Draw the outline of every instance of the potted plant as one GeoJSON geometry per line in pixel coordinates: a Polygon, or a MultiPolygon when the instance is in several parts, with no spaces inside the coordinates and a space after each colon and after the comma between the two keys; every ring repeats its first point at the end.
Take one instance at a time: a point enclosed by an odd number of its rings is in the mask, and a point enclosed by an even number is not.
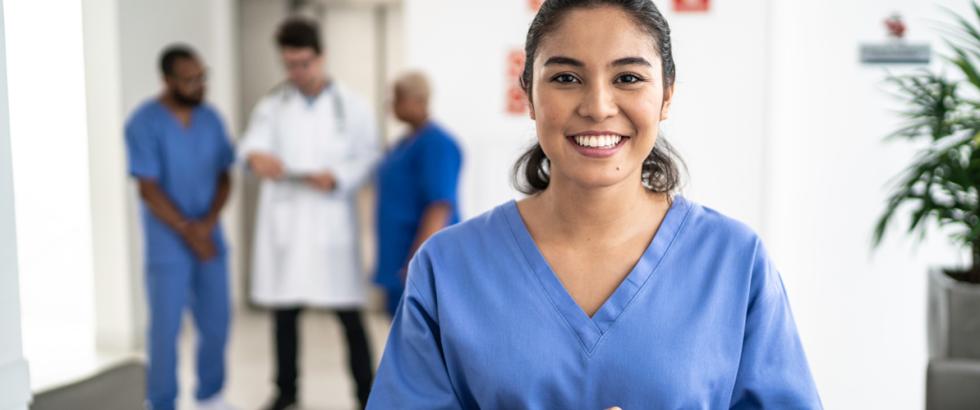
{"type": "MultiPolygon", "coordinates": [[[[896,186],[874,230],[873,242],[876,247],[900,210],[911,209],[911,218],[908,233],[924,235],[931,222],[952,231],[952,241],[970,251],[972,258],[968,266],[933,270],[929,275],[929,353],[932,360],[950,359],[975,361],[980,369],[980,6],[974,1],[970,15],[962,16],[950,13],[956,23],[946,30],[945,42],[951,52],[943,58],[956,75],[950,76],[924,71],[902,76],[892,76],[887,80],[897,88],[897,96],[905,105],[902,115],[907,121],[902,127],[889,135],[888,139],[902,139],[926,142],[926,147],[916,155],[911,165],[899,175],[896,186]]],[[[931,360],[929,394],[932,395],[933,364],[931,360]]]]}

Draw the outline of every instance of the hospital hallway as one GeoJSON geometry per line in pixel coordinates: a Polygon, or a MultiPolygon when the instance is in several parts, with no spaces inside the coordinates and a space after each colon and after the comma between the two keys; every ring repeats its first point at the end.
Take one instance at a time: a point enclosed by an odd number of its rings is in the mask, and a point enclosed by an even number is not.
{"type": "MultiPolygon", "coordinates": [[[[331,312],[316,310],[305,310],[300,319],[300,406],[295,410],[344,410],[356,408],[356,400],[345,357],[342,329],[336,317],[331,312]]],[[[227,355],[228,362],[226,387],[224,393],[227,401],[242,410],[259,409],[272,399],[275,392],[273,363],[274,357],[271,313],[263,311],[241,309],[234,314],[227,355]]],[[[180,350],[180,408],[193,409],[194,367],[194,333],[190,317],[186,317],[181,335],[180,350]]],[[[376,364],[379,360],[388,331],[389,321],[383,312],[365,312],[363,317],[376,364]]]]}
{"type": "MultiPolygon", "coordinates": [[[[0,0],[0,410],[208,410],[284,408],[293,399],[288,365],[277,402],[276,355],[289,356],[296,307],[300,307],[298,410],[354,409],[366,400],[368,368],[378,369],[398,301],[406,301],[372,404],[376,408],[414,408],[406,397],[439,400],[414,386],[436,376],[447,400],[476,400],[482,408],[586,408],[582,403],[495,406],[474,397],[525,398],[507,391],[505,381],[548,401],[556,391],[597,397],[568,368],[590,369],[564,357],[552,337],[596,351],[599,341],[641,377],[621,372],[592,388],[613,395],[607,385],[673,397],[620,379],[694,386],[712,372],[663,346],[672,341],[731,374],[778,381],[795,379],[733,368],[743,362],[736,344],[748,339],[719,333],[752,316],[720,302],[757,301],[735,290],[764,296],[791,320],[751,320],[799,338],[782,351],[802,353],[824,409],[958,410],[945,402],[980,404],[980,0],[55,0],[0,0]],[[565,5],[537,30],[557,31],[564,16],[626,5],[656,8],[669,27],[654,41],[613,48],[597,31],[621,38],[629,24],[568,24],[585,39],[527,35],[540,11],[565,5]],[[669,232],[740,233],[747,239],[653,242],[671,206],[684,203],[739,224],[710,230],[688,218],[669,232]],[[641,186],[667,198],[648,215],[619,195],[641,186]],[[906,75],[937,95],[929,111],[901,92],[906,75]],[[654,370],[627,352],[651,347],[681,372],[654,370]],[[551,182],[552,161],[562,181],[576,196],[540,200],[551,182]],[[611,326],[627,306],[643,314],[634,334],[611,326]],[[701,337],[686,339],[673,331],[645,339],[652,326],[675,323],[701,337]],[[977,283],[962,282],[942,272],[972,265],[977,283]],[[664,266],[674,266],[688,286],[664,286],[664,266]],[[962,43],[976,70],[964,70],[950,46],[962,43]],[[941,140],[898,133],[918,129],[951,132],[941,140]],[[362,323],[327,308],[361,306],[362,323]],[[519,333],[497,337],[521,348],[502,349],[493,334],[511,327],[519,333]],[[667,315],[635,308],[641,301],[671,309],[667,315]],[[226,358],[195,363],[200,335],[208,358],[226,358]],[[432,241],[426,239],[456,223],[468,224],[432,241]],[[932,170],[902,183],[925,160],[932,170]],[[749,278],[737,286],[719,286],[722,277],[749,278]],[[497,378],[482,382],[450,366],[497,378]],[[697,350],[707,346],[728,348],[724,355],[697,350]],[[355,346],[351,367],[346,356],[348,336],[355,346]],[[965,21],[973,26],[968,37],[955,30],[965,21]],[[399,366],[412,353],[424,359],[399,366]],[[364,358],[363,325],[371,358],[364,358]],[[403,347],[421,334],[425,343],[403,347]],[[482,218],[496,210],[505,219],[482,218]]],[[[767,348],[760,362],[790,367],[767,348]]],[[[734,400],[728,385],[712,383],[722,400],[734,400]]],[[[644,403],[636,408],[691,408],[644,403]]]]}

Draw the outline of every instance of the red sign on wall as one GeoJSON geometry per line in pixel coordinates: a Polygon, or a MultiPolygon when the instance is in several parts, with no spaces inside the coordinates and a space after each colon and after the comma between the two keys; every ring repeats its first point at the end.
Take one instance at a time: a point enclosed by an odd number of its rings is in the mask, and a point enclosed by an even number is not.
{"type": "Polygon", "coordinates": [[[540,8],[541,7],[545,0],[526,0],[528,1],[528,5],[531,11],[535,13],[537,13],[540,8]]]}
{"type": "Polygon", "coordinates": [[[506,113],[513,115],[523,115],[527,113],[527,107],[526,98],[524,93],[520,86],[520,77],[524,67],[525,55],[523,49],[513,49],[507,54],[506,69],[506,88],[505,109],[506,113]]]}
{"type": "Polygon", "coordinates": [[[710,5],[709,0],[673,0],[674,10],[678,12],[705,12],[709,11],[710,5]]]}

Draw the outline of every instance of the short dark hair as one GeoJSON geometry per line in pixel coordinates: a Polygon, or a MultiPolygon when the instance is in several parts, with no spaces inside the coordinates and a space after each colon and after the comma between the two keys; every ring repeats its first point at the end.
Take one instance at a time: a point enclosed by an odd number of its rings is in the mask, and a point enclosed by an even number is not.
{"type": "MultiPolygon", "coordinates": [[[[533,84],[533,63],[542,39],[556,29],[564,16],[572,10],[611,6],[619,8],[631,17],[641,29],[647,32],[653,39],[662,63],[663,85],[666,90],[675,83],[675,66],[672,53],[669,25],[652,0],[547,0],[542,5],[531,24],[527,34],[525,45],[525,64],[520,79],[520,85],[527,95],[530,101],[533,84]]],[[[674,191],[680,184],[680,173],[678,163],[684,164],[666,139],[661,135],[642,165],[641,182],[649,190],[660,193],[674,191]]],[[[540,144],[536,144],[520,156],[514,166],[514,184],[517,189],[526,194],[535,194],[546,189],[550,180],[549,161],[540,144]]]]}
{"type": "Polygon", "coordinates": [[[174,44],[165,48],[161,54],[159,61],[159,67],[163,75],[170,76],[174,74],[174,67],[177,61],[183,59],[196,60],[197,56],[193,49],[186,45],[180,44],[174,44]]]}
{"type": "Polygon", "coordinates": [[[312,48],[316,54],[321,54],[322,50],[319,34],[319,27],[314,21],[299,17],[292,17],[281,24],[278,29],[275,37],[277,45],[281,48],[312,48]]]}

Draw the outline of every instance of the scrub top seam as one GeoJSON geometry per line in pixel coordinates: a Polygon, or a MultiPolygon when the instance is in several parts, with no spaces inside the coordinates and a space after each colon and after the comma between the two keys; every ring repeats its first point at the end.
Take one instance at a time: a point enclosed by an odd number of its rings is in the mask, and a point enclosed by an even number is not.
{"type": "MultiPolygon", "coordinates": [[[[683,232],[689,219],[693,205],[683,197],[685,207],[684,214],[681,220],[677,225],[677,228],[664,250],[661,254],[656,264],[644,280],[638,287],[636,292],[634,293],[623,307],[619,314],[614,317],[605,331],[601,333],[593,348],[586,353],[591,358],[606,337],[614,328],[619,321],[620,317],[627,312],[637,298],[642,292],[647,284],[654,278],[655,274],[666,258],[676,240],[683,232]]],[[[656,241],[656,232],[653,240],[656,241]]]]}
{"type": "Polygon", "coordinates": [[[569,330],[579,342],[583,349],[588,353],[589,349],[587,344],[573,325],[568,320],[552,297],[545,284],[543,283],[538,270],[530,260],[528,255],[521,247],[521,242],[518,236],[517,227],[517,221],[512,218],[520,218],[516,202],[512,200],[508,205],[513,207],[513,215],[505,209],[505,218],[508,222],[513,241],[517,246],[517,250],[526,264],[534,274],[535,279],[554,311],[569,330]]]}
{"type": "Polygon", "coordinates": [[[442,342],[442,334],[441,325],[439,324],[438,313],[434,307],[425,297],[414,281],[406,281],[415,291],[419,295],[419,299],[426,305],[432,305],[432,307],[428,307],[427,309],[437,316],[433,318],[433,320],[439,328],[439,350],[443,367],[448,381],[452,387],[455,398],[456,396],[457,403],[463,403],[458,392],[458,388],[451,375],[445,353],[445,347],[442,342]]]}

